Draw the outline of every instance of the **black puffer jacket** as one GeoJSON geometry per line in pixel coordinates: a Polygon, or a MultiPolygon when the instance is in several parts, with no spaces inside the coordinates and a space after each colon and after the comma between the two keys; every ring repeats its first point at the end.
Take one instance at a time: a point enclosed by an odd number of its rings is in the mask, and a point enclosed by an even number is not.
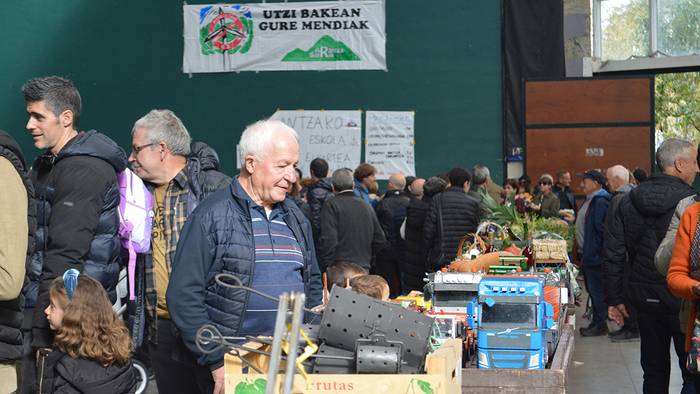
{"type": "Polygon", "coordinates": [[[36,306],[31,324],[34,328],[43,331],[43,335],[35,332],[35,346],[50,346],[48,326],[43,310],[49,303],[48,292],[51,281],[60,276],[69,268],[75,268],[99,281],[105,288],[110,296],[114,299],[120,264],[121,245],[117,233],[119,224],[118,211],[120,197],[116,174],[126,168],[127,160],[125,152],[109,137],[92,130],[80,133],[69,141],[56,156],[47,151],[35,160],[32,170],[32,180],[36,190],[37,214],[36,248],[32,258],[31,269],[27,272],[30,282],[25,291],[27,308],[36,306]]]}
{"type": "MultiPolygon", "coordinates": [[[[22,335],[20,330],[22,325],[23,316],[24,297],[21,293],[17,299],[0,302],[0,362],[6,362],[20,359],[22,352],[22,335]]],[[[26,162],[21,150],[14,139],[0,129],[0,155],[12,163],[20,176],[26,189],[28,203],[27,220],[29,233],[27,249],[26,268],[28,268],[30,260],[34,247],[34,233],[36,229],[36,211],[33,186],[26,170],[26,162]]],[[[29,283],[25,274],[24,287],[29,283]]]]}
{"type": "Polygon", "coordinates": [[[385,194],[380,202],[376,205],[375,210],[378,219],[387,239],[391,242],[396,237],[392,237],[392,231],[395,214],[400,214],[399,210],[406,207],[411,199],[400,190],[388,190],[385,194]]]}
{"type": "Polygon", "coordinates": [[[432,264],[432,268],[440,268],[455,259],[457,247],[461,238],[476,231],[481,215],[479,201],[468,195],[461,188],[453,186],[433,197],[428,215],[425,224],[423,237],[428,263],[432,264]],[[442,214],[440,221],[438,213],[441,209],[442,214]]]}
{"type": "Polygon", "coordinates": [[[424,286],[423,279],[426,269],[426,257],[423,239],[423,235],[424,227],[430,206],[431,197],[424,196],[422,199],[412,199],[406,210],[406,225],[405,229],[406,247],[406,256],[405,260],[399,263],[399,269],[404,273],[405,277],[404,281],[409,287],[403,291],[417,290],[422,291],[424,286]]]}
{"type": "Polygon", "coordinates": [[[325,201],[326,201],[333,196],[332,186],[329,178],[323,178],[308,187],[307,196],[307,200],[310,210],[310,220],[312,227],[315,245],[318,245],[319,237],[321,226],[321,210],[325,201]]]}
{"type": "Polygon", "coordinates": [[[136,392],[136,374],[131,361],[124,365],[113,364],[108,367],[104,367],[95,361],[81,358],[73,358],[62,352],[55,350],[44,357],[40,357],[39,364],[40,383],[39,381],[40,394],[130,394],[136,392]]]}
{"type": "Polygon", "coordinates": [[[624,298],[623,289],[613,283],[622,283],[626,258],[629,258],[629,279],[628,294],[630,302],[639,310],[647,313],[678,314],[679,300],[669,293],[665,277],[659,273],[654,264],[655,252],[665,235],[676,206],[680,200],[695,193],[693,189],[679,178],[666,175],[658,175],[650,178],[624,196],[618,206],[614,224],[609,228],[610,232],[609,237],[605,239],[606,270],[608,274],[606,278],[608,282],[606,299],[610,305],[622,303],[624,298]]]}
{"type": "Polygon", "coordinates": [[[225,187],[231,182],[231,178],[227,175],[221,172],[219,167],[220,163],[217,152],[212,148],[203,142],[193,142],[191,145],[191,151],[188,157],[185,171],[188,177],[190,193],[188,193],[188,208],[191,213],[202,200],[207,196],[220,189],[225,187]]]}

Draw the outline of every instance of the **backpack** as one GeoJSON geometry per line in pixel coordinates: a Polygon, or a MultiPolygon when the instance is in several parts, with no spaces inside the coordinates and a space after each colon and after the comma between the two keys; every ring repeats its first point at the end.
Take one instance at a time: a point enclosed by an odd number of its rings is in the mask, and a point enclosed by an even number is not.
{"type": "Polygon", "coordinates": [[[120,194],[120,203],[118,208],[119,218],[119,227],[118,234],[123,248],[128,250],[129,256],[128,267],[129,299],[134,301],[135,291],[135,270],[137,253],[149,252],[150,248],[153,215],[153,196],[142,180],[128,168],[117,174],[120,194]]]}

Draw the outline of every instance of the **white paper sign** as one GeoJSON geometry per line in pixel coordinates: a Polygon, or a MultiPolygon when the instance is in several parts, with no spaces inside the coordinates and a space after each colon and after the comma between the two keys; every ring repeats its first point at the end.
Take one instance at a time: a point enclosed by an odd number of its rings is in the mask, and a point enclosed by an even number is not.
{"type": "Polygon", "coordinates": [[[341,168],[349,168],[354,170],[360,163],[361,155],[361,111],[347,111],[289,110],[279,110],[270,118],[281,121],[293,128],[300,136],[300,158],[298,166],[305,176],[309,176],[309,165],[312,160],[318,157],[326,160],[329,165],[329,175],[333,170],[341,168]]]}
{"type": "Polygon", "coordinates": [[[415,144],[414,131],[414,111],[366,111],[366,132],[365,161],[377,168],[377,179],[387,180],[392,173],[399,173],[415,176],[415,169],[414,148],[415,144]]]}
{"type": "Polygon", "coordinates": [[[245,71],[314,70],[386,70],[385,44],[386,44],[384,3],[380,0],[356,0],[352,1],[329,1],[315,2],[190,5],[183,5],[184,38],[183,73],[245,71]]]}

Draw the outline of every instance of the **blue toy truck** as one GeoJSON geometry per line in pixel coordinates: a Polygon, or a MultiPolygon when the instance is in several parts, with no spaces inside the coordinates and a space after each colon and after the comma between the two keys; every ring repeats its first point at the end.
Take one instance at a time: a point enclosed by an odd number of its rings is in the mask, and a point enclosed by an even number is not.
{"type": "Polygon", "coordinates": [[[554,323],[552,319],[553,313],[552,305],[544,301],[545,278],[532,276],[484,276],[479,285],[477,312],[477,334],[478,368],[489,368],[544,369],[548,362],[551,333],[554,323]]]}

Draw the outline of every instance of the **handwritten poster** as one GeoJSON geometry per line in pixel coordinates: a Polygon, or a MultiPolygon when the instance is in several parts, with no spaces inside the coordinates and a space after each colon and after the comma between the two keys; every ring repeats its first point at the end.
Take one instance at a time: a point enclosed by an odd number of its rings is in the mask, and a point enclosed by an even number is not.
{"type": "Polygon", "coordinates": [[[302,170],[304,176],[309,176],[309,165],[312,160],[317,157],[325,159],[329,165],[329,176],[334,169],[345,168],[355,169],[360,163],[361,155],[361,111],[311,110],[279,110],[270,118],[281,121],[293,128],[300,136],[300,158],[298,167],[302,170]]]}
{"type": "Polygon", "coordinates": [[[405,175],[415,175],[415,163],[414,148],[415,144],[414,123],[414,111],[366,111],[366,141],[365,152],[366,162],[373,165],[377,170],[377,179],[387,180],[392,173],[401,173],[405,175]]]}

